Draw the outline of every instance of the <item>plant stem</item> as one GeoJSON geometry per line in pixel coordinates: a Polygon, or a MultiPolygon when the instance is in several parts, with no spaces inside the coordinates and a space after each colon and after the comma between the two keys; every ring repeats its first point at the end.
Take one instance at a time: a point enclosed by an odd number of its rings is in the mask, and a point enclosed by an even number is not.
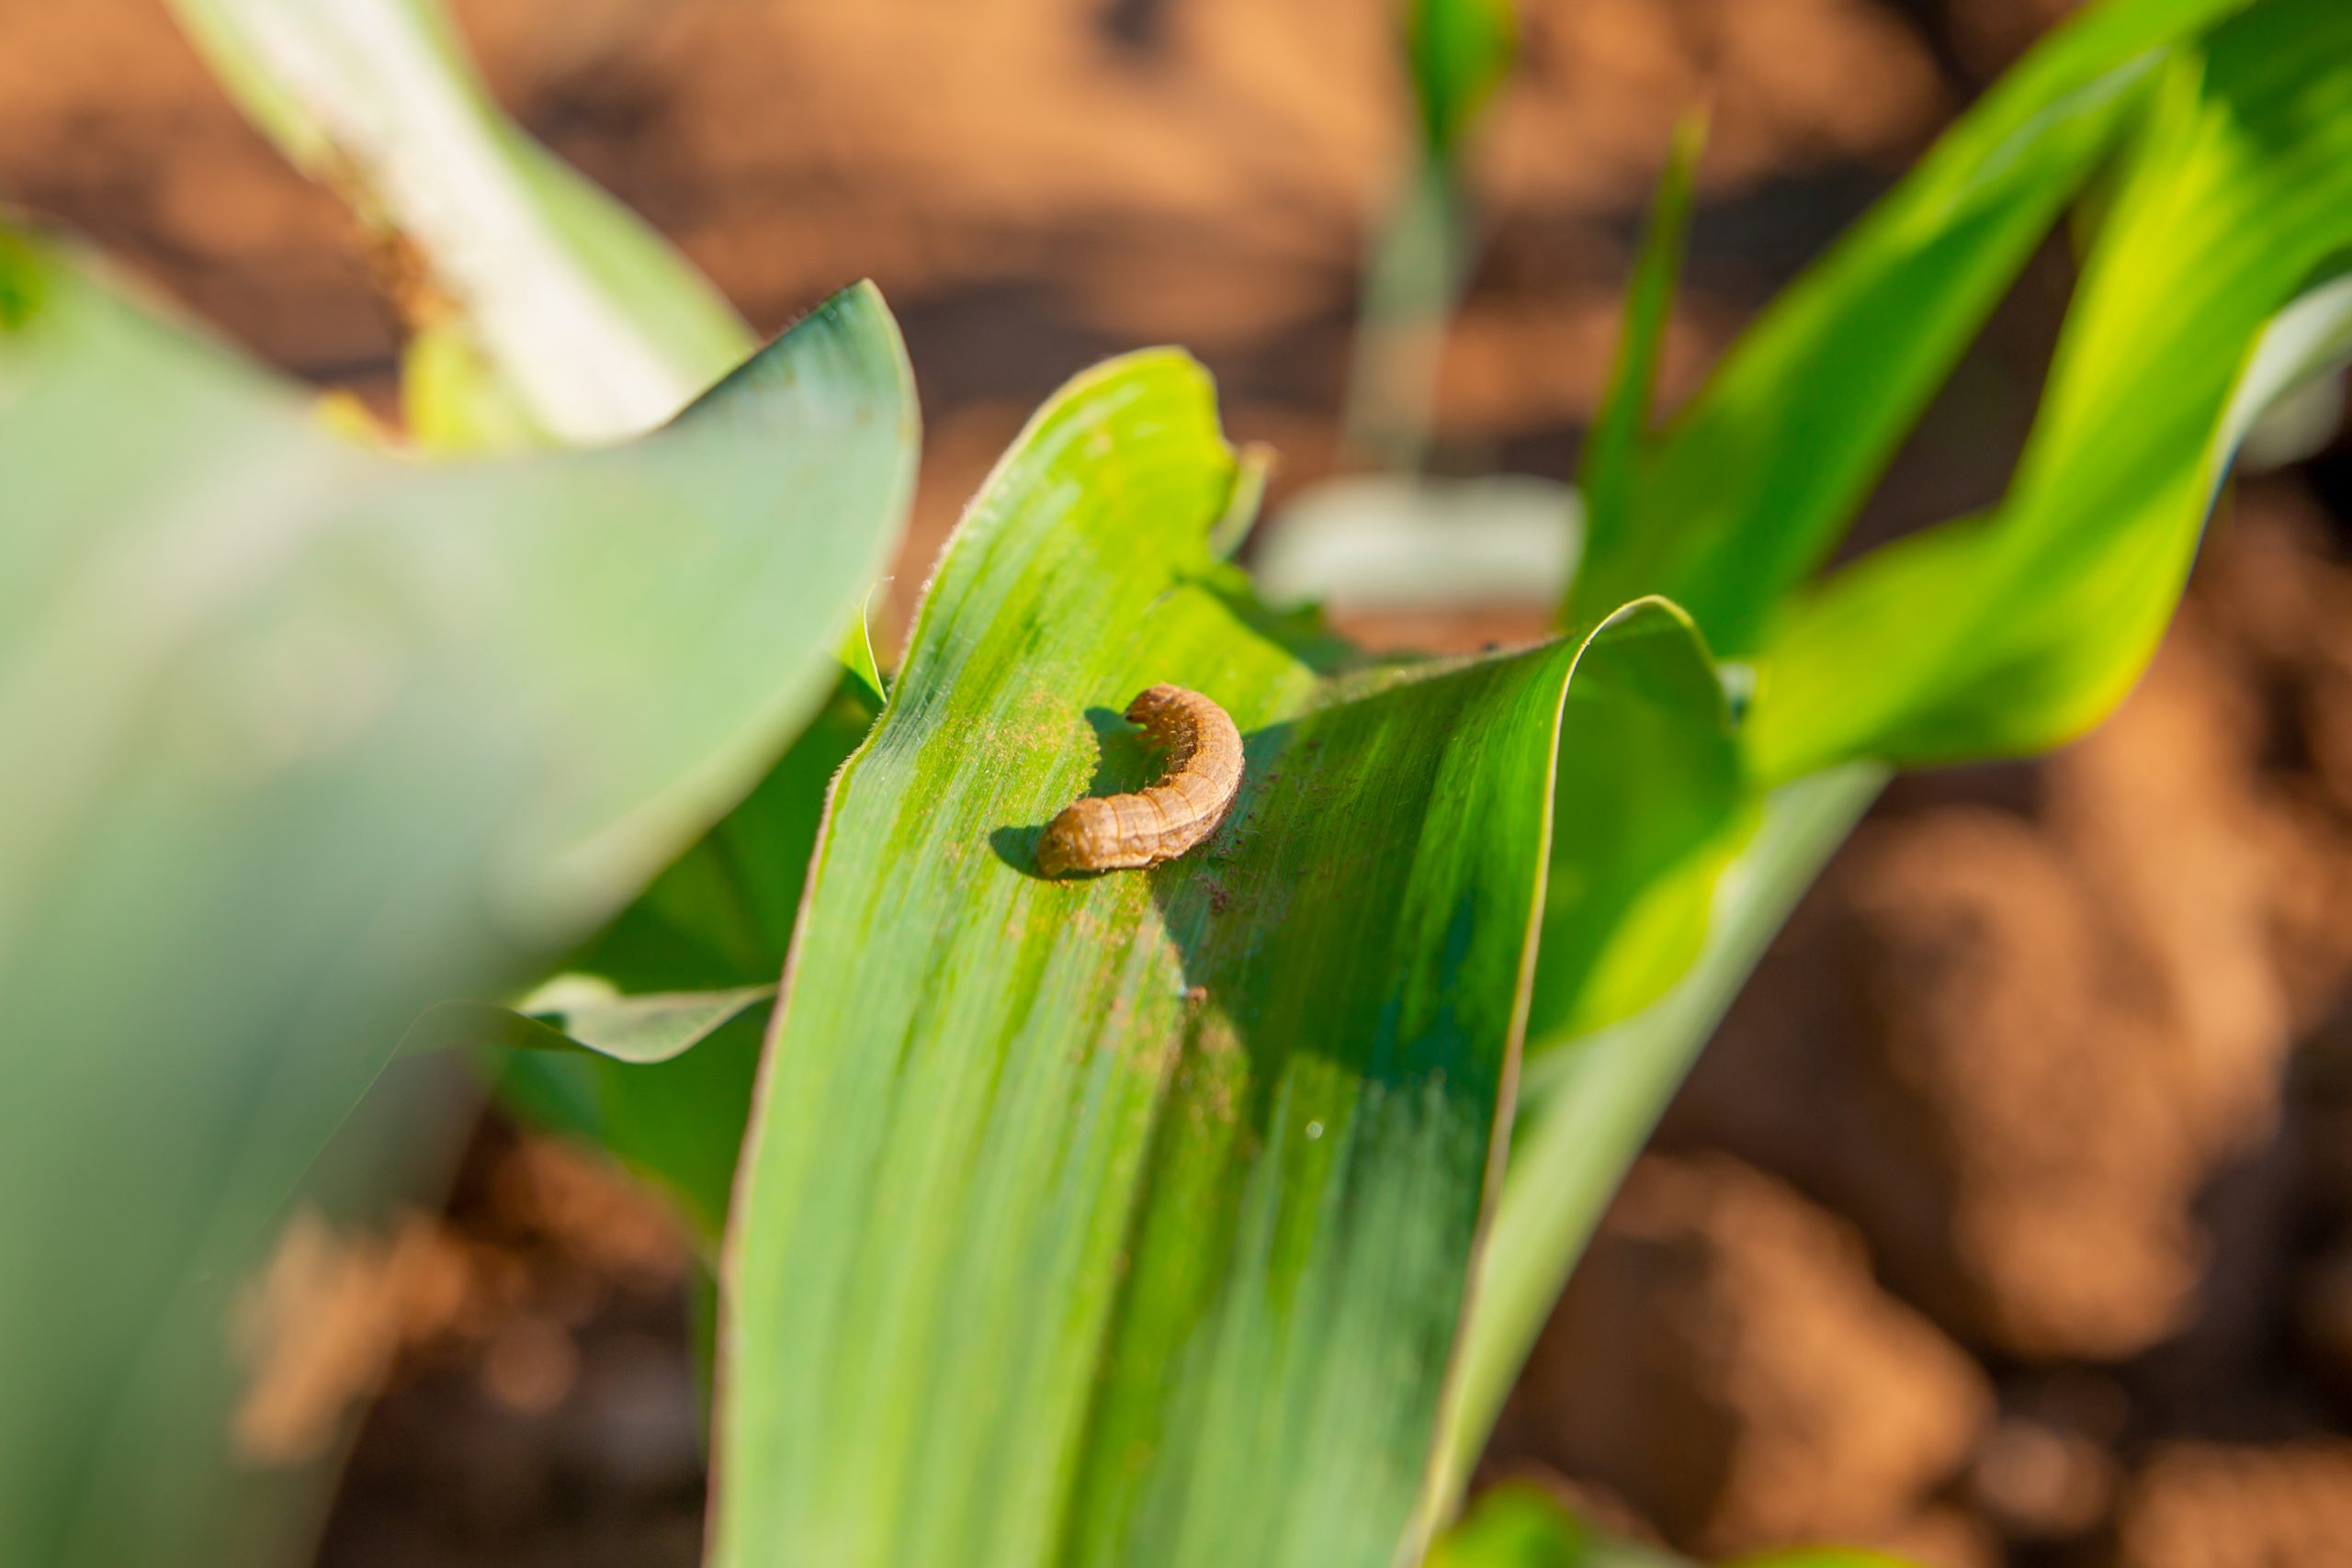
{"type": "Polygon", "coordinates": [[[1341,425],[1341,450],[1359,462],[1402,472],[1417,471],[1427,457],[1445,328],[1456,306],[1470,256],[1467,202],[1453,159],[1423,150],[1418,156],[1404,191],[1371,248],[1341,425]]]}

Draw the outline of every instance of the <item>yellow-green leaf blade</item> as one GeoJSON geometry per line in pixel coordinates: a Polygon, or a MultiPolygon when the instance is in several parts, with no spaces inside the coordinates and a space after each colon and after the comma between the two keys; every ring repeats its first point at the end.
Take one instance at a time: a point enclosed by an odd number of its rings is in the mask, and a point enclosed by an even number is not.
{"type": "Polygon", "coordinates": [[[2199,53],[2173,62],[2103,226],[2067,320],[2043,405],[2008,496],[1993,514],[1951,523],[1873,552],[1797,604],[1773,631],[1756,710],[1752,745],[1761,771],[1780,779],[1858,753],[1916,764],[2041,749],[2086,729],[2128,691],[2167,622],[2218,487],[2252,416],[2301,376],[2352,352],[2352,291],[2344,282],[2352,248],[2352,13],[2332,0],[2265,0],[2221,26],[2199,53]]]}
{"type": "Polygon", "coordinates": [[[2245,0],[2115,0],[2089,7],[2053,34],[1953,125],[1905,179],[1774,302],[1635,466],[1623,525],[1593,536],[1570,594],[1571,625],[1643,593],[1662,593],[1686,607],[1723,657],[1753,655],[1780,599],[1830,552],[1899,444],[2020,267],[2141,108],[2156,65],[2245,0]]]}
{"type": "Polygon", "coordinates": [[[1586,651],[1563,644],[1485,660],[1341,670],[1343,650],[1261,608],[1208,544],[1236,477],[1198,367],[1170,354],[1135,356],[1082,378],[1045,411],[1001,467],[944,556],[882,721],[842,774],[815,866],[733,1222],[713,1555],[728,1564],[1386,1564],[1412,1533],[1526,995],[1564,694],[1676,616],[1638,605],[1586,651]],[[1036,830],[1071,797],[1140,784],[1151,770],[1116,711],[1156,681],[1188,685],[1223,703],[1244,732],[1249,772],[1234,814],[1201,851],[1157,870],[1054,883],[1035,874],[1036,830]]]}

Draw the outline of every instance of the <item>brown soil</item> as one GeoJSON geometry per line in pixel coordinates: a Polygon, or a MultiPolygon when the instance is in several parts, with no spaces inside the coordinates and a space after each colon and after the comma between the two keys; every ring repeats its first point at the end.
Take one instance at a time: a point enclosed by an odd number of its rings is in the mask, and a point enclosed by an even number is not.
{"type": "MultiPolygon", "coordinates": [[[[1679,1101],[1602,1233],[1513,1405],[1493,1464],[1552,1471],[1638,1534],[1726,1552],[1830,1533],[1871,1540],[1929,1562],[2162,1567],[2346,1562],[2352,1460],[2352,600],[2342,457],[2246,490],[2222,527],[2156,669],[2115,723],[2046,763],[1904,780],[1806,903],[1679,1101]]],[[[752,6],[738,0],[459,0],[496,90],[536,130],[672,233],[763,329],[857,275],[877,276],[907,327],[928,421],[923,488],[893,608],[901,615],[965,494],[1040,396],[1093,357],[1155,340],[1190,344],[1218,375],[1235,432],[1283,449],[1282,487],[1329,472],[1364,229],[1390,194],[1406,129],[1385,6],[1354,0],[1011,0],[997,6],[752,6]]],[[[1439,465],[1566,475],[1606,368],[1630,242],[1674,117],[1708,99],[1714,132],[1664,389],[1679,396],[1740,321],[2064,3],[2059,0],[1581,0],[1529,6],[1526,59],[1477,152],[1488,241],[1442,366],[1439,465]]],[[[449,1215],[413,1217],[390,1238],[293,1235],[254,1312],[341,1325],[311,1337],[277,1333],[247,1436],[280,1456],[319,1444],[355,1392],[389,1371],[322,1551],[337,1568],[697,1561],[701,1482],[685,1254],[640,1200],[591,1167],[493,1131],[476,1148],[449,1215]]],[[[152,0],[0,0],[0,197],[74,224],[229,333],[295,372],[384,395],[394,338],[346,221],[239,122],[152,0]]],[[[1962,511],[1996,492],[2027,412],[2065,275],[2053,257],[2019,288],[1871,508],[1869,534],[1962,511]]],[[[1495,617],[1366,627],[1385,639],[1460,647],[1539,629],[1495,617]]]]}
{"type": "MultiPolygon", "coordinates": [[[[329,1325],[327,1337],[379,1346],[390,1357],[389,1393],[375,1407],[329,1525],[320,1561],[353,1568],[686,1568],[699,1561],[704,1486],[700,1396],[688,1338],[693,1265],[668,1215],[642,1192],[586,1157],[492,1128],[470,1150],[447,1215],[410,1218],[391,1256],[430,1261],[376,1271],[373,1319],[345,1314],[329,1325]]],[[[327,1431],[362,1388],[312,1378],[305,1388],[310,1430],[327,1431]]]]}
{"type": "Polygon", "coordinates": [[[1759,1540],[1882,1538],[1902,1528],[1964,1463],[1992,1410],[1984,1374],[1929,1323],[1875,1287],[1859,1235],[1770,1177],[1719,1155],[1647,1158],[1634,1169],[1555,1317],[1511,1419],[1510,1438],[1618,1499],[1676,1540],[1713,1554],[1759,1540]]]}
{"type": "Polygon", "coordinates": [[[2224,1160],[2246,1154],[2274,1129],[2292,1010],[2275,947],[2277,859],[2306,852],[2256,787],[2258,701],[2211,630],[2202,598],[2183,615],[2139,693],[2114,720],[2038,771],[2030,815],[1965,802],[1886,815],[1858,836],[1789,942],[1791,975],[1813,1017],[1793,1002],[1707,1061],[1678,1111],[1676,1134],[1724,1143],[1800,1179],[1861,1221],[1889,1277],[1971,1338],[2013,1357],[2117,1359],[2137,1353],[2182,1326],[2204,1262],[2189,1205],[2224,1160]]]}
{"type": "Polygon", "coordinates": [[[2352,1563],[2352,1446],[2340,1442],[2305,1442],[2270,1447],[2178,1446],[2157,1451],[2136,1483],[2123,1511],[2117,1568],[2233,1568],[2245,1563],[2278,1568],[2339,1568],[2352,1563]]]}

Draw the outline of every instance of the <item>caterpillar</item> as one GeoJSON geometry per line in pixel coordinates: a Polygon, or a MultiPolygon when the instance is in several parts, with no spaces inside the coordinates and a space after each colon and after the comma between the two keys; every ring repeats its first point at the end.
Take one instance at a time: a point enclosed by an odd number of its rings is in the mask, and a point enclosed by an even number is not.
{"type": "Polygon", "coordinates": [[[1168,771],[1159,782],[1140,792],[1078,800],[1057,815],[1044,830],[1036,849],[1039,870],[1050,878],[1071,873],[1151,867],[1182,855],[1214,833],[1238,794],[1243,764],[1240,734],[1226,710],[1205,695],[1164,682],[1138,694],[1125,712],[1166,755],[1168,771]]]}

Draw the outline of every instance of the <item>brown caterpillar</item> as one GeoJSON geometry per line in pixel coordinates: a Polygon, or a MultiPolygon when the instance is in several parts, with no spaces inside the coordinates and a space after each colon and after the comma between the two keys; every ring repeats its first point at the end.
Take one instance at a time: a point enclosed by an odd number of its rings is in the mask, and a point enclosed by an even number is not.
{"type": "Polygon", "coordinates": [[[1240,735],[1231,717],[1214,701],[1195,692],[1162,682],[1137,694],[1125,714],[1166,752],[1168,772],[1159,782],[1138,793],[1080,799],[1060,812],[1046,828],[1037,846],[1037,863],[1044,875],[1056,878],[1074,872],[1150,867],[1180,856],[1202,842],[1217,828],[1238,795],[1243,770],[1240,735]]]}

